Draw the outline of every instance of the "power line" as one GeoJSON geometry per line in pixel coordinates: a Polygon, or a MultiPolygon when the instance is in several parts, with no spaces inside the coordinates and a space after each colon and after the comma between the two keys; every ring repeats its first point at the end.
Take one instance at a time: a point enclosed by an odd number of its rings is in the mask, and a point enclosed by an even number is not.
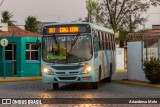
{"type": "Polygon", "coordinates": [[[160,14],[160,13],[142,13],[145,14],[160,14]]]}
{"type": "Polygon", "coordinates": [[[4,0],[2,0],[0,4],[0,6],[3,4],[4,0]]]}

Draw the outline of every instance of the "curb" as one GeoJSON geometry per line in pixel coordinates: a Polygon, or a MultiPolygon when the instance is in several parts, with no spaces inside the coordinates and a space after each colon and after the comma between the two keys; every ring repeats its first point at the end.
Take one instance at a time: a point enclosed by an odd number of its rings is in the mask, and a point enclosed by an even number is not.
{"type": "Polygon", "coordinates": [[[6,77],[8,78],[3,79],[5,78],[0,78],[0,82],[14,82],[27,81],[31,81],[42,80],[42,77],[13,77],[15,78],[11,77],[6,77]]]}
{"type": "Polygon", "coordinates": [[[119,73],[123,72],[127,72],[127,70],[123,69],[119,69],[115,71],[119,73]]]}
{"type": "Polygon", "coordinates": [[[141,86],[149,87],[156,88],[160,88],[160,84],[153,84],[145,82],[132,81],[128,80],[120,80],[117,82],[124,84],[136,85],[141,86]]]}

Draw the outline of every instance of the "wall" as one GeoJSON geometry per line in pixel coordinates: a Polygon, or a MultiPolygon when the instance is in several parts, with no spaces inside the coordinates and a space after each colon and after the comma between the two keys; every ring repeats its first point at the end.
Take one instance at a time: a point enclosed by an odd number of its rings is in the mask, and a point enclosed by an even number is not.
{"type": "Polygon", "coordinates": [[[117,62],[116,69],[124,69],[124,48],[116,48],[116,62],[117,60],[116,64],[117,62]]]}
{"type": "MultiPolygon", "coordinates": [[[[6,61],[5,66],[5,75],[8,76],[13,76],[13,62],[9,60],[10,61],[6,61]]],[[[3,69],[3,63],[2,58],[3,60],[2,56],[3,58],[2,53],[2,49],[3,51],[2,46],[0,46],[0,76],[4,76],[3,69]]],[[[20,41],[20,37],[5,37],[7,39],[9,43],[18,43],[20,41]]],[[[3,37],[1,37],[0,36],[0,40],[3,38],[5,38],[3,37]]],[[[20,56],[18,54],[17,53],[16,57],[20,56]]],[[[17,50],[16,49],[16,51],[17,51],[17,50]]]]}
{"type": "Polygon", "coordinates": [[[128,42],[127,45],[128,61],[128,79],[130,80],[145,81],[149,81],[145,79],[145,75],[143,70],[142,69],[142,61],[141,63],[142,57],[143,52],[142,54],[142,47],[141,49],[142,45],[142,42],[138,41],[140,42],[128,42]]]}
{"type": "MultiPolygon", "coordinates": [[[[18,60],[22,62],[19,63],[21,64],[20,69],[20,74],[21,72],[20,76],[23,77],[34,76],[38,76],[42,75],[40,73],[40,64],[41,66],[40,57],[41,59],[40,54],[39,52],[39,60],[37,61],[29,61],[25,60],[26,58],[26,43],[35,43],[37,39],[37,37],[24,37],[22,38],[21,39],[21,43],[20,47],[21,45],[21,50],[23,50],[19,53],[21,53],[21,61],[20,59],[18,60]]],[[[40,49],[39,47],[39,51],[40,53],[40,49]]]]}

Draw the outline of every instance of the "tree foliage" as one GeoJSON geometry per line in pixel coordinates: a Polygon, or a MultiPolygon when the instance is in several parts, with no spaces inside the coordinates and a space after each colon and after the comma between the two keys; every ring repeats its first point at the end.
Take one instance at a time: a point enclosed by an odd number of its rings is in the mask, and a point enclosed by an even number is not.
{"type": "Polygon", "coordinates": [[[147,79],[152,83],[160,83],[160,71],[159,73],[160,69],[160,60],[154,57],[149,58],[151,59],[147,59],[144,61],[143,68],[144,72],[146,76],[146,80],[147,79]]]}
{"type": "Polygon", "coordinates": [[[1,22],[4,23],[8,23],[9,26],[15,25],[13,24],[17,21],[11,20],[13,18],[13,14],[7,11],[3,11],[1,14],[2,17],[1,22]]]}
{"type": "Polygon", "coordinates": [[[101,3],[101,11],[103,14],[103,19],[102,23],[103,23],[107,26],[111,26],[116,33],[119,29],[125,29],[130,31],[134,31],[137,27],[140,24],[144,23],[147,19],[142,16],[141,14],[147,12],[149,8],[151,5],[156,6],[160,4],[160,0],[102,0],[101,3]]]}
{"type": "Polygon", "coordinates": [[[88,12],[88,16],[86,17],[84,21],[90,22],[93,23],[100,23],[101,21],[101,14],[100,9],[101,11],[100,3],[98,1],[94,0],[87,0],[86,4],[86,8],[88,12]]]}
{"type": "Polygon", "coordinates": [[[160,0],[88,0],[86,4],[87,12],[88,10],[88,15],[86,19],[82,21],[85,21],[95,23],[100,23],[106,27],[112,28],[114,30],[115,34],[119,34],[119,38],[118,36],[116,37],[117,43],[119,39],[119,41],[124,41],[128,32],[133,32],[137,29],[139,25],[145,25],[143,24],[147,21],[147,17],[143,17],[142,14],[148,11],[151,5],[152,6],[156,6],[160,5],[160,0]],[[120,33],[117,33],[118,32],[120,33]]]}
{"type": "Polygon", "coordinates": [[[27,30],[33,32],[38,32],[38,22],[36,17],[32,16],[28,16],[26,20],[25,21],[25,30],[27,30]]]}

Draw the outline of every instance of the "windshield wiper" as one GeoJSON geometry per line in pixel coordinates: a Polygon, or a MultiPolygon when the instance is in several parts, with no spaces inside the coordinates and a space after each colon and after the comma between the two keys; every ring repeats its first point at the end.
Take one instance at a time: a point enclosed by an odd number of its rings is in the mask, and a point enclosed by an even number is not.
{"type": "Polygon", "coordinates": [[[53,38],[56,44],[57,48],[59,48],[59,44],[57,40],[55,35],[53,35],[53,38]]]}
{"type": "Polygon", "coordinates": [[[77,34],[76,37],[71,44],[71,51],[72,49],[72,48],[76,43],[78,39],[78,38],[80,35],[81,34],[77,34]]]}

